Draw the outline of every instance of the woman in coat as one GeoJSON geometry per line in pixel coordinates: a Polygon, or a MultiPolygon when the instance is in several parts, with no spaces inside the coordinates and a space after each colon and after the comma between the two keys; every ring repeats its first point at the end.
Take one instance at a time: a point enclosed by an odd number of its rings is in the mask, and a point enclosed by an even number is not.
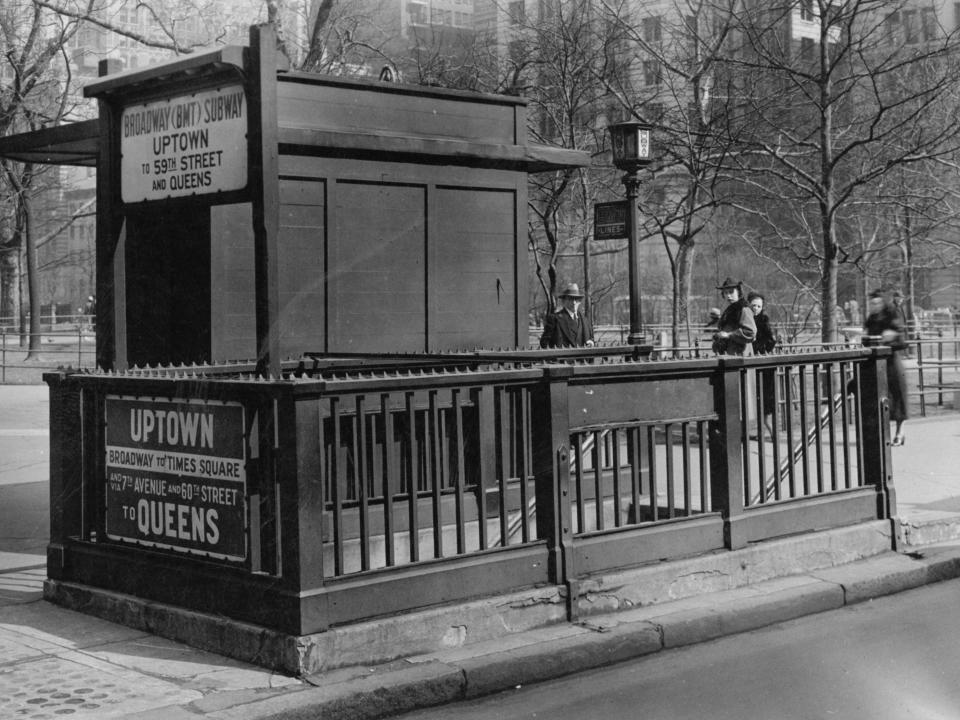
{"type": "MultiPolygon", "coordinates": [[[[756,326],[756,335],[752,343],[754,354],[762,355],[772,352],[778,343],[777,337],[768,315],[764,311],[765,299],[763,295],[753,291],[747,298],[748,304],[754,314],[754,319],[756,326]]],[[[775,391],[776,375],[776,369],[764,369],[758,371],[763,412],[763,421],[769,435],[773,435],[773,412],[776,399],[775,391]]]]}
{"type": "Polygon", "coordinates": [[[898,446],[903,445],[905,441],[903,425],[908,418],[906,378],[902,359],[902,355],[907,346],[905,333],[906,329],[892,304],[888,303],[881,292],[875,291],[870,294],[868,305],[868,316],[865,323],[865,333],[877,342],[890,346],[893,350],[887,361],[887,379],[890,407],[890,418],[895,424],[895,433],[891,445],[898,446]]]}
{"type": "Polygon", "coordinates": [[[756,335],[756,326],[753,313],[743,296],[742,283],[728,278],[717,288],[728,303],[717,324],[718,328],[713,337],[713,351],[718,354],[739,355],[752,355],[752,343],[756,335]]]}

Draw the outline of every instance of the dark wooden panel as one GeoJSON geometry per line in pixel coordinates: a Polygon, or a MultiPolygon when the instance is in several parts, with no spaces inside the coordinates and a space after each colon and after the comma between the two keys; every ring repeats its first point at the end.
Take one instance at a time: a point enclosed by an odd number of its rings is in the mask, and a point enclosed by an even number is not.
{"type": "Polygon", "coordinates": [[[127,216],[126,279],[126,296],[127,358],[131,365],[161,365],[211,361],[211,302],[209,290],[211,275],[211,231],[209,206],[184,204],[180,212],[173,213],[164,204],[154,204],[144,208],[130,211],[127,216]]]}
{"type": "Polygon", "coordinates": [[[281,356],[296,357],[305,351],[324,351],[326,302],[325,265],[326,183],[322,181],[280,179],[279,249],[280,279],[281,356]]]}
{"type": "Polygon", "coordinates": [[[211,271],[211,354],[214,361],[256,358],[255,296],[254,291],[252,208],[250,203],[239,204],[211,206],[211,239],[213,260],[211,271]]]}
{"type": "Polygon", "coordinates": [[[547,545],[543,542],[435,563],[399,568],[392,572],[377,572],[366,577],[337,581],[328,581],[321,592],[305,596],[302,601],[304,633],[317,632],[332,626],[396,613],[402,611],[497,594],[548,583],[547,545]]]}
{"type": "Polygon", "coordinates": [[[425,188],[418,186],[340,181],[336,186],[334,225],[336,230],[330,237],[330,331],[329,350],[335,352],[425,351],[425,297],[426,287],[425,264],[425,188]]]}
{"type": "MultiPolygon", "coordinates": [[[[515,145],[517,136],[515,98],[506,103],[473,101],[460,97],[435,97],[426,102],[423,97],[412,94],[370,92],[370,87],[324,86],[288,81],[281,74],[278,86],[278,122],[281,127],[288,126],[380,135],[413,136],[515,145]]],[[[525,135],[522,127],[519,136],[525,135]]]]}
{"type": "Polygon", "coordinates": [[[437,187],[433,207],[431,247],[433,261],[430,274],[431,286],[430,347],[440,349],[513,346],[516,302],[515,213],[515,192],[511,190],[482,190],[475,188],[437,187]]]}
{"type": "Polygon", "coordinates": [[[686,556],[724,549],[724,523],[719,514],[711,514],[699,518],[643,527],[627,528],[607,533],[576,537],[574,542],[575,564],[579,576],[635,566],[643,563],[680,558],[686,556]]]}
{"type": "Polygon", "coordinates": [[[862,489],[810,498],[774,503],[763,506],[747,508],[735,521],[739,526],[738,530],[749,543],[794,534],[838,528],[878,519],[876,487],[870,487],[862,489]]]}
{"type": "Polygon", "coordinates": [[[212,614],[225,616],[297,635],[300,629],[299,609],[296,597],[282,591],[279,580],[268,576],[252,574],[245,570],[196,561],[186,557],[168,555],[106,543],[95,544],[70,542],[67,549],[67,570],[60,579],[212,614]]]}
{"type": "Polygon", "coordinates": [[[709,377],[686,377],[682,378],[662,378],[643,383],[613,381],[571,385],[569,390],[570,424],[574,428],[599,423],[619,423],[635,421],[649,421],[708,416],[714,413],[714,391],[709,377]]]}

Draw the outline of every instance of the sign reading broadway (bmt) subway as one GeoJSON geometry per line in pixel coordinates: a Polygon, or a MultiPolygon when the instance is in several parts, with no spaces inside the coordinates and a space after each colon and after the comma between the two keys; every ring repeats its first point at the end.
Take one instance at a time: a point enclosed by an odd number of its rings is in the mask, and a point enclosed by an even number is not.
{"type": "Polygon", "coordinates": [[[121,198],[126,203],[206,194],[245,188],[247,182],[247,152],[248,110],[243,86],[232,85],[129,107],[123,110],[120,123],[121,177],[121,198]]]}
{"type": "Polygon", "coordinates": [[[246,479],[243,408],[240,404],[107,396],[106,401],[106,534],[110,539],[240,561],[246,558],[246,479]]]}

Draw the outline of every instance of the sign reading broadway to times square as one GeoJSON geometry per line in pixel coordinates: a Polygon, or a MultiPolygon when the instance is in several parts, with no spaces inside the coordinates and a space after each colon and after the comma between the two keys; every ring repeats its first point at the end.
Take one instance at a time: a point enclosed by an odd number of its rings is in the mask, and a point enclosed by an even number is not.
{"type": "Polygon", "coordinates": [[[106,427],[106,534],[110,539],[234,560],[246,559],[246,477],[244,431],[244,410],[240,404],[107,396],[105,403],[106,427]]]}
{"type": "Polygon", "coordinates": [[[121,199],[126,203],[172,198],[243,189],[247,183],[247,153],[248,109],[242,85],[232,85],[129,107],[123,111],[120,123],[121,176],[121,199]]]}

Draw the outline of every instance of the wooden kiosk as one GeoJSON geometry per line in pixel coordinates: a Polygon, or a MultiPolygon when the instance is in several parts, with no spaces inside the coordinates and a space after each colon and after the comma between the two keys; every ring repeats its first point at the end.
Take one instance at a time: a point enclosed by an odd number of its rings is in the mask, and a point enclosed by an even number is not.
{"type": "Polygon", "coordinates": [[[97,129],[97,365],[106,369],[257,358],[262,370],[279,377],[281,360],[304,353],[417,352],[479,347],[514,347],[527,345],[526,173],[587,164],[587,154],[527,144],[525,103],[522,99],[377,82],[363,82],[283,70],[272,26],[252,28],[250,47],[229,47],[166,64],[102,77],[84,89],[101,104],[97,129]]]}

